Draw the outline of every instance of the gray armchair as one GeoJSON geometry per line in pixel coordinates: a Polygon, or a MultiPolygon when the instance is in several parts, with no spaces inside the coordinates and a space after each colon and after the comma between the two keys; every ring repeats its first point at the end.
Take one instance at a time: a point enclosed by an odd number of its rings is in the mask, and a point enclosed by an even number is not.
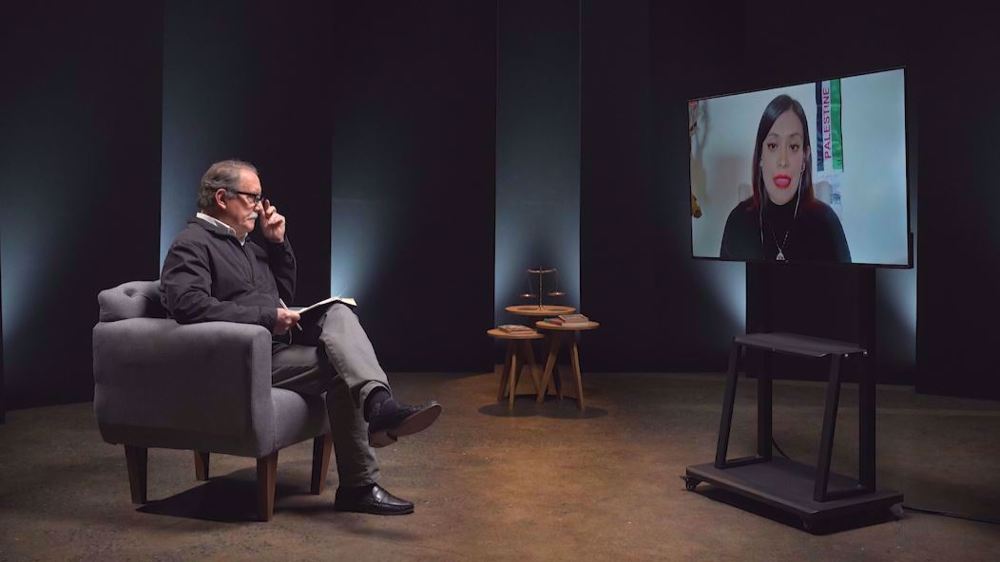
{"type": "Polygon", "coordinates": [[[210,452],[257,458],[258,514],[262,520],[269,520],[273,512],[277,458],[279,449],[313,437],[314,442],[311,492],[321,494],[329,464],[332,443],[324,398],[271,387],[271,334],[261,326],[221,322],[181,325],[167,316],[161,304],[159,282],[135,281],[99,293],[100,320],[92,332],[95,386],[94,408],[101,434],[107,443],[124,445],[133,503],[146,503],[147,448],[192,449],[197,479],[208,480],[210,452]]]}

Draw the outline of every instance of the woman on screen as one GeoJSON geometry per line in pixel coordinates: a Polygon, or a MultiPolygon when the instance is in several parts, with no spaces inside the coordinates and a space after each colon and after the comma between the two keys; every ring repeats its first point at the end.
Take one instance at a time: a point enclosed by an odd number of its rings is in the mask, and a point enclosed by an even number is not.
{"type": "Polygon", "coordinates": [[[727,217],[719,256],[724,259],[753,260],[851,262],[851,256],[839,217],[829,206],[815,197],[812,179],[811,146],[807,120],[801,103],[786,95],[779,95],[767,105],[759,122],[754,150],[752,174],[752,196],[738,204],[727,217]]]}

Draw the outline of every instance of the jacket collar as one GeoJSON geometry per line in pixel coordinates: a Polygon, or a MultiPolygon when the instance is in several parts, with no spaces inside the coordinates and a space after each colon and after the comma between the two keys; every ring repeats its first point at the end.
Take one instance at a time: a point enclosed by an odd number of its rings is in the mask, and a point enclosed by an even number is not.
{"type": "Polygon", "coordinates": [[[209,215],[199,212],[194,217],[187,222],[197,224],[214,234],[223,237],[231,237],[244,246],[248,235],[241,240],[236,236],[235,232],[231,227],[209,215]]]}

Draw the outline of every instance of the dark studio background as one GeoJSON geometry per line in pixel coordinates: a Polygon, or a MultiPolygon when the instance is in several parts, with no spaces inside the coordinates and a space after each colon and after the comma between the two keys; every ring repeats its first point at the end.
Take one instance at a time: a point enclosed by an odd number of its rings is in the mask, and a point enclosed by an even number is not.
{"type": "Polygon", "coordinates": [[[527,267],[557,268],[558,278],[551,276],[542,279],[544,293],[555,287],[567,294],[564,298],[547,301],[580,307],[581,301],[580,240],[581,190],[581,4],[576,0],[555,0],[544,2],[528,0],[505,0],[497,4],[498,51],[497,56],[496,131],[495,280],[493,305],[496,317],[503,322],[524,323],[527,319],[504,313],[506,305],[529,303],[518,295],[539,290],[537,278],[529,285],[527,267]]]}
{"type": "MultiPolygon", "coordinates": [[[[1000,122],[992,101],[1000,79],[986,69],[1000,45],[987,13],[847,2],[830,14],[805,5],[791,12],[759,11],[755,2],[690,3],[581,1],[287,2],[229,2],[104,2],[84,7],[72,2],[42,2],[0,12],[0,190],[0,271],[2,275],[3,401],[9,409],[91,399],[91,338],[98,291],[132,279],[156,279],[165,246],[194,210],[193,192],[202,171],[214,160],[236,156],[256,163],[266,192],[286,215],[300,265],[298,302],[308,303],[334,291],[359,297],[362,318],[387,370],[484,372],[493,363],[492,344],[484,333],[521,289],[529,265],[556,265],[569,300],[603,324],[582,346],[587,371],[716,371],[724,369],[730,337],[745,328],[747,267],[741,264],[690,259],[686,99],[902,66],[907,68],[912,226],[916,231],[916,269],[875,271],[875,332],[880,381],[915,384],[919,392],[1000,398],[991,350],[1000,335],[994,286],[1000,270],[1000,236],[990,209],[997,196],[992,137],[1000,122]]],[[[766,292],[776,327],[851,339],[863,329],[857,289],[862,274],[853,269],[792,267],[774,270],[766,292]]],[[[787,376],[816,377],[814,370],[788,367],[787,376]]]]}
{"type": "Polygon", "coordinates": [[[156,279],[158,243],[161,85],[163,18],[158,4],[119,2],[93,6],[80,3],[46,1],[5,6],[0,14],[0,62],[4,87],[0,89],[0,203],[2,286],[4,397],[8,408],[85,400],[92,396],[91,345],[89,333],[97,318],[96,293],[127,279],[156,279]]]}

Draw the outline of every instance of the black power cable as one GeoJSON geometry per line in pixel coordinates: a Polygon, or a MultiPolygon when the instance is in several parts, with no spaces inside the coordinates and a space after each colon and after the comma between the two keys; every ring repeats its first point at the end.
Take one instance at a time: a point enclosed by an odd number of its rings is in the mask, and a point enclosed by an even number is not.
{"type": "Polygon", "coordinates": [[[771,442],[774,447],[778,452],[781,456],[788,460],[792,460],[780,447],[774,439],[772,436],[771,442]]]}
{"type": "Polygon", "coordinates": [[[965,520],[996,525],[1000,525],[1000,520],[976,517],[950,512],[913,507],[905,504],[902,505],[903,509],[905,510],[939,516],[948,517],[965,520]]]}
{"type": "MultiPolygon", "coordinates": [[[[1000,520],[976,517],[958,513],[915,507],[905,504],[901,505],[904,510],[937,516],[947,517],[995,525],[1000,525],[1000,520]]],[[[781,456],[788,460],[792,460],[780,447],[772,435],[771,442],[773,446],[781,456]]]]}

